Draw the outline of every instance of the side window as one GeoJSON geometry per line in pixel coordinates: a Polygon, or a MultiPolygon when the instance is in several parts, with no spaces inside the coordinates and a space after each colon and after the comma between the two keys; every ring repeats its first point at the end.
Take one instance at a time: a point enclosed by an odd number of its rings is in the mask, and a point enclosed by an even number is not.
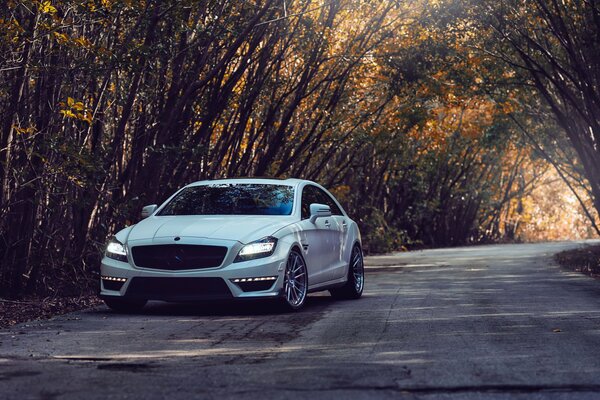
{"type": "Polygon", "coordinates": [[[333,215],[343,215],[340,209],[330,195],[325,192],[316,186],[309,185],[304,187],[302,194],[301,205],[301,211],[302,219],[308,219],[310,216],[310,204],[317,203],[324,204],[329,206],[333,215]]]}
{"type": "Polygon", "coordinates": [[[339,216],[343,215],[340,209],[332,198],[327,193],[320,189],[315,187],[319,193],[320,203],[324,204],[329,206],[333,215],[339,215],[339,216]]]}
{"type": "Polygon", "coordinates": [[[310,218],[310,204],[317,203],[321,203],[319,192],[317,187],[310,185],[304,187],[302,194],[301,203],[301,218],[306,219],[310,218]]]}

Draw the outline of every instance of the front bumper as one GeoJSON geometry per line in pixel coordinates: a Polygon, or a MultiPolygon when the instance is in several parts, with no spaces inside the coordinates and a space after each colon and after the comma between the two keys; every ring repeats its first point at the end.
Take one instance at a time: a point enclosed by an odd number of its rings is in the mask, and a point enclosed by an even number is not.
{"type": "Polygon", "coordinates": [[[124,262],[104,257],[101,264],[100,298],[123,298],[170,301],[196,301],[234,299],[271,298],[279,296],[282,290],[285,266],[287,255],[276,251],[272,256],[259,259],[236,263],[224,261],[224,265],[216,268],[197,270],[173,271],[151,269],[145,269],[134,267],[131,262],[124,262]]]}

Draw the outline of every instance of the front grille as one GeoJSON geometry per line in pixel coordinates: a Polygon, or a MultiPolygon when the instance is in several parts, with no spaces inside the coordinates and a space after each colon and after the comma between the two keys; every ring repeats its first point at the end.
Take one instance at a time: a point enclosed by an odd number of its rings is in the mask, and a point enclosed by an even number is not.
{"type": "Polygon", "coordinates": [[[126,293],[126,297],[141,298],[151,300],[182,301],[216,300],[221,299],[230,299],[232,296],[230,291],[223,279],[211,277],[203,278],[183,278],[141,277],[134,277],[131,281],[126,293]]]}
{"type": "Polygon", "coordinates": [[[221,265],[227,253],[227,247],[219,246],[197,245],[187,245],[171,244],[169,245],[160,245],[138,246],[132,247],[132,254],[135,265],[142,268],[169,270],[185,270],[209,268],[217,267],[221,265]]]}

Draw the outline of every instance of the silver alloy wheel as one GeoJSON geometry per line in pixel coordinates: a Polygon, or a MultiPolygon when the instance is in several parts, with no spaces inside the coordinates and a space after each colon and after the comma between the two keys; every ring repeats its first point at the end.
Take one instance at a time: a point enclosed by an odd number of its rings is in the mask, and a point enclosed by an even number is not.
{"type": "Polygon", "coordinates": [[[307,293],[307,279],[306,266],[300,254],[295,251],[292,251],[289,256],[287,261],[285,274],[284,287],[284,292],[285,300],[291,308],[296,309],[300,308],[304,303],[307,293]]]}
{"type": "Polygon", "coordinates": [[[354,279],[354,288],[357,293],[361,293],[363,289],[364,281],[364,266],[362,253],[361,249],[356,245],[353,250],[351,261],[352,271],[354,279]]]}

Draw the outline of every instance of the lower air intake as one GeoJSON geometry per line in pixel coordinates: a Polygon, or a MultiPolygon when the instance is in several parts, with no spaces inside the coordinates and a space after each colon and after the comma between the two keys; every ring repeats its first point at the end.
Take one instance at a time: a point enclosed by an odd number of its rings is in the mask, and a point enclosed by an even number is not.
{"type": "Polygon", "coordinates": [[[127,290],[126,296],[151,300],[178,301],[224,300],[232,298],[232,294],[223,279],[219,278],[188,278],[134,277],[127,290]]]}

